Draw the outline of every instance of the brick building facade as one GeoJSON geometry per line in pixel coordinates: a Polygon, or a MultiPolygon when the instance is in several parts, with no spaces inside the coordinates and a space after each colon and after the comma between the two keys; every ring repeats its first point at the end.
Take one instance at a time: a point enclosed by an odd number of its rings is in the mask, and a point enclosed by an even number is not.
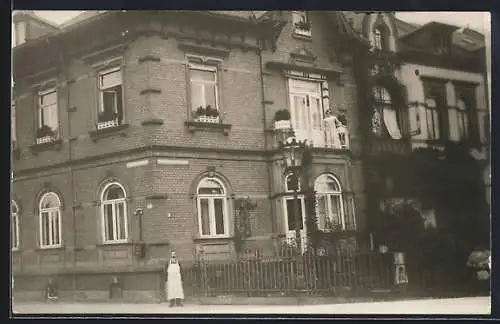
{"type": "MultiPolygon", "coordinates": [[[[308,116],[291,115],[298,136],[314,144],[313,182],[324,188],[323,228],[334,221],[339,231],[364,231],[364,195],[357,129],[358,92],[352,62],[357,50],[365,46],[352,31],[341,13],[270,12],[266,13],[236,12],[106,12],[84,14],[84,18],[14,48],[15,120],[13,132],[13,212],[15,216],[13,264],[15,294],[24,298],[38,296],[48,275],[57,279],[63,293],[76,290],[93,297],[105,295],[112,275],[119,275],[127,293],[134,292],[150,298],[159,298],[158,271],[171,251],[176,251],[186,264],[192,263],[201,253],[215,259],[236,258],[235,233],[245,221],[244,249],[259,248],[269,254],[275,253],[283,237],[293,234],[287,211],[289,199],[281,154],[277,150],[277,133],[273,129],[275,112],[286,108],[301,113],[300,105],[313,108],[308,116]],[[324,111],[345,115],[351,145],[325,142],[324,111]],[[247,205],[254,205],[243,222],[239,212],[247,205]]],[[[36,17],[27,15],[26,25],[36,30],[36,17]]]]}

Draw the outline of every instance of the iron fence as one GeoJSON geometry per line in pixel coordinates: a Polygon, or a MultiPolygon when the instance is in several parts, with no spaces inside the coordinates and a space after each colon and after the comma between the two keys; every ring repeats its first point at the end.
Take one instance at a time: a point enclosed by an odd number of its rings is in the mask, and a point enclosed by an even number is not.
{"type": "Polygon", "coordinates": [[[239,295],[260,296],[279,295],[283,296],[295,294],[300,290],[304,290],[309,294],[318,294],[322,295],[333,294],[342,289],[353,291],[363,291],[380,288],[392,288],[394,283],[394,269],[392,255],[370,252],[359,252],[350,254],[338,253],[323,256],[308,254],[299,257],[291,253],[286,253],[276,256],[262,256],[256,253],[251,256],[241,256],[237,260],[229,261],[214,260],[204,256],[200,257],[193,265],[184,270],[183,277],[185,288],[194,294],[211,295],[239,295]],[[297,287],[297,272],[300,264],[304,274],[305,287],[297,287]]]}

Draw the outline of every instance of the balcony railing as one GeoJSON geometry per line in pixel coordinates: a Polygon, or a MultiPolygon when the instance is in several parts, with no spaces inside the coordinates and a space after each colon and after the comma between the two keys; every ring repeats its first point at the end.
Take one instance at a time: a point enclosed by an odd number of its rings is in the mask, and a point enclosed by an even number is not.
{"type": "Polygon", "coordinates": [[[329,116],[323,120],[323,123],[318,127],[310,129],[300,129],[294,128],[294,133],[298,140],[307,140],[307,143],[314,147],[335,149],[340,150],[350,150],[350,140],[349,131],[346,125],[345,125],[335,116],[329,116]]]}

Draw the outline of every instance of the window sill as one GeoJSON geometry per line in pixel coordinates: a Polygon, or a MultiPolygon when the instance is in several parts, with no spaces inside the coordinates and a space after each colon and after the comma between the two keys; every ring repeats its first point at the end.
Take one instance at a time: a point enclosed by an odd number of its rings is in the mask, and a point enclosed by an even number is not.
{"type": "Polygon", "coordinates": [[[187,128],[189,132],[193,133],[197,131],[207,131],[222,132],[225,136],[229,135],[229,130],[230,130],[232,126],[231,124],[215,123],[209,123],[194,121],[185,121],[185,123],[184,123],[187,128]]]}
{"type": "Polygon", "coordinates": [[[223,236],[215,236],[205,237],[207,236],[202,237],[198,236],[193,238],[193,241],[200,243],[207,242],[214,242],[219,241],[226,242],[233,239],[234,237],[230,235],[227,235],[223,236]]]}
{"type": "Polygon", "coordinates": [[[62,139],[57,139],[52,141],[44,143],[38,144],[34,144],[29,147],[33,155],[37,155],[39,152],[49,150],[55,150],[59,151],[61,149],[62,145],[62,139]]]}
{"type": "Polygon", "coordinates": [[[99,244],[96,244],[97,247],[101,247],[101,248],[105,247],[114,246],[122,246],[133,245],[134,243],[127,240],[127,241],[108,242],[104,242],[99,244]]]}
{"type": "Polygon", "coordinates": [[[35,250],[37,251],[43,251],[60,250],[65,249],[65,246],[61,245],[57,245],[59,246],[52,246],[40,247],[35,250]]]}
{"type": "Polygon", "coordinates": [[[96,142],[101,139],[107,137],[115,135],[127,136],[124,130],[128,128],[130,126],[127,124],[120,124],[120,125],[113,127],[106,128],[89,131],[90,138],[91,138],[93,142],[96,142]]]}

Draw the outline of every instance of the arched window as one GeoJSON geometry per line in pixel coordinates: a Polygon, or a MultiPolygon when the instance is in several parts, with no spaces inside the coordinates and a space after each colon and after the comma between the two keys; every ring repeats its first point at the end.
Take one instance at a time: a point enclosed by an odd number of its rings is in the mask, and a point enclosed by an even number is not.
{"type": "Polygon", "coordinates": [[[19,247],[19,209],[17,204],[13,199],[11,202],[11,246],[13,250],[17,250],[19,247]]]}
{"type": "Polygon", "coordinates": [[[114,182],[106,185],[103,189],[101,196],[102,235],[104,243],[113,243],[126,242],[128,238],[128,231],[127,208],[126,193],[124,188],[121,184],[114,182]]]}
{"type": "MultiPolygon", "coordinates": [[[[375,106],[374,113],[378,113],[379,116],[382,116],[383,125],[386,132],[391,138],[396,139],[401,139],[402,137],[401,131],[398,120],[398,115],[396,110],[393,104],[391,96],[389,92],[385,87],[376,86],[372,89],[373,93],[374,102],[375,106]]],[[[373,128],[373,130],[376,134],[381,135],[382,133],[382,129],[373,128]]]]}
{"type": "Polygon", "coordinates": [[[61,203],[58,195],[53,192],[50,192],[43,195],[40,200],[39,209],[39,218],[40,240],[40,247],[45,248],[58,247],[62,245],[61,232],[61,203]]]}
{"type": "Polygon", "coordinates": [[[344,204],[341,186],[338,180],[334,176],[325,174],[318,177],[315,182],[315,190],[317,194],[317,206],[318,228],[321,230],[331,230],[342,231],[348,228],[344,214],[344,204]]]}
{"type": "Polygon", "coordinates": [[[199,183],[197,189],[197,204],[198,216],[199,232],[201,237],[223,237],[229,235],[229,223],[227,205],[227,192],[222,182],[216,178],[204,177],[199,183]]]}
{"type": "Polygon", "coordinates": [[[385,41],[383,32],[379,28],[375,28],[373,31],[374,43],[374,47],[379,50],[383,50],[385,45],[384,43],[385,41]]]}
{"type": "Polygon", "coordinates": [[[467,110],[467,106],[463,99],[459,99],[457,103],[457,112],[458,132],[459,138],[460,140],[467,139],[468,137],[468,123],[467,110]]]}

